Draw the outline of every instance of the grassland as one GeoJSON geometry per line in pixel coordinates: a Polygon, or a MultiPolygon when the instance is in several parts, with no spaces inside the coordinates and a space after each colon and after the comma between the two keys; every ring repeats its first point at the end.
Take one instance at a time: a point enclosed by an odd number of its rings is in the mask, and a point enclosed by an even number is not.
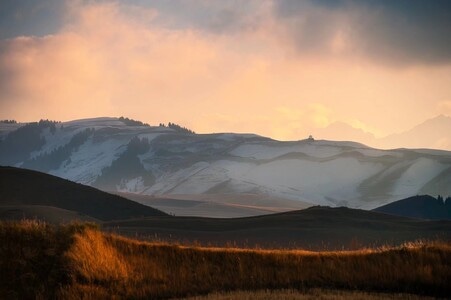
{"type": "MultiPolygon", "coordinates": [[[[446,243],[415,243],[393,248],[365,249],[339,252],[314,252],[299,250],[254,250],[230,248],[207,248],[137,241],[112,234],[103,233],[93,224],[51,225],[34,221],[23,221],[18,223],[0,222],[0,298],[62,298],[69,299],[92,298],[165,298],[199,296],[220,292],[245,291],[258,295],[259,291],[289,289],[308,295],[312,289],[337,290],[346,293],[404,293],[428,296],[451,296],[451,245],[446,243]]],[[[219,294],[210,299],[224,299],[219,294]]]]}
{"type": "Polygon", "coordinates": [[[287,289],[277,290],[238,291],[214,293],[202,296],[196,296],[187,298],[187,300],[228,300],[232,299],[247,300],[270,300],[274,299],[283,300],[337,300],[352,299],[359,300],[363,299],[368,300],[385,300],[389,299],[394,300],[421,300],[435,299],[435,298],[422,295],[418,295],[402,293],[391,293],[369,292],[359,291],[323,289],[313,288],[314,289],[302,290],[287,289]]]}

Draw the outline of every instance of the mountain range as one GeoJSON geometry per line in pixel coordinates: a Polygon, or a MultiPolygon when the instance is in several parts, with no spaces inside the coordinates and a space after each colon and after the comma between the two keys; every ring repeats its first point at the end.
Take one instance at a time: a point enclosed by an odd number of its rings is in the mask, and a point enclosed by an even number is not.
{"type": "MultiPolygon", "coordinates": [[[[379,150],[358,143],[309,139],[296,141],[284,142],[252,134],[219,133],[215,134],[197,134],[176,124],[153,126],[125,118],[110,118],[106,117],[62,122],[43,121],[26,124],[0,124],[0,164],[36,170],[108,191],[192,201],[209,198],[219,199],[225,196],[263,198],[268,200],[268,207],[277,207],[282,199],[305,207],[314,205],[343,206],[354,208],[372,209],[416,194],[451,195],[451,152],[428,149],[403,149],[379,150]]],[[[246,199],[237,204],[246,205],[246,199]]]]}
{"type": "Polygon", "coordinates": [[[425,148],[434,149],[451,150],[451,116],[440,115],[433,118],[429,119],[418,125],[406,131],[400,132],[377,138],[371,133],[355,127],[343,122],[334,122],[326,127],[315,130],[314,135],[329,139],[348,140],[358,141],[364,144],[385,149],[404,148],[425,148]]]}

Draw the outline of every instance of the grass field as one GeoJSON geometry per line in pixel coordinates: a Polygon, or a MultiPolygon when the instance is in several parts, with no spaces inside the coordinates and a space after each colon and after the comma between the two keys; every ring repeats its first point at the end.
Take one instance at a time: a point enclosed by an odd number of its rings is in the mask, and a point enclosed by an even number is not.
{"type": "Polygon", "coordinates": [[[283,300],[337,300],[352,299],[359,300],[363,299],[368,300],[383,300],[390,299],[394,300],[398,299],[421,300],[435,299],[435,298],[422,295],[418,295],[402,293],[388,293],[342,290],[333,290],[313,288],[314,289],[302,290],[287,289],[277,290],[238,291],[231,292],[213,293],[203,296],[197,296],[186,298],[189,300],[228,300],[232,299],[243,300],[270,300],[274,299],[283,300]]]}
{"type": "MultiPolygon", "coordinates": [[[[312,252],[300,250],[253,250],[229,248],[206,248],[143,242],[101,232],[94,224],[75,224],[58,226],[32,221],[23,221],[18,223],[0,222],[0,298],[63,298],[67,299],[96,298],[169,298],[209,295],[207,299],[224,299],[228,295],[254,295],[258,299],[268,299],[264,293],[293,293],[309,295],[314,291],[324,291],[324,295],[340,293],[355,295],[370,293],[410,294],[445,297],[451,295],[451,245],[446,243],[413,243],[394,248],[364,249],[354,251],[330,252],[312,252]]],[[[284,299],[294,299],[289,295],[284,299]]]]}

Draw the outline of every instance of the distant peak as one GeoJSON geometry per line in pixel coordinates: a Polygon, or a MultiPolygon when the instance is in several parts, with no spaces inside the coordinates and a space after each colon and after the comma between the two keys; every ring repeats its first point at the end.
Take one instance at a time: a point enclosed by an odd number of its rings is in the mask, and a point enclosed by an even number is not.
{"type": "Polygon", "coordinates": [[[439,115],[438,115],[425,121],[424,123],[432,121],[446,121],[444,120],[449,121],[447,120],[451,121],[451,116],[443,115],[445,114],[441,114],[439,115]]]}
{"type": "Polygon", "coordinates": [[[417,129],[415,128],[420,128],[426,126],[447,126],[451,124],[451,117],[443,114],[441,114],[426,120],[422,123],[418,125],[411,129],[411,131],[417,129]]]}

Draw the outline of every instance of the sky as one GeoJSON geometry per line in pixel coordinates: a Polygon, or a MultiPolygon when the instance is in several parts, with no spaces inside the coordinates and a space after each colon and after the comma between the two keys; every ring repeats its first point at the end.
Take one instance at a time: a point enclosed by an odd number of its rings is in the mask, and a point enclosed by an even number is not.
{"type": "Polygon", "coordinates": [[[124,116],[152,124],[175,122],[201,133],[214,132],[251,132],[281,140],[300,140],[312,133],[328,132],[333,138],[340,139],[340,126],[348,126],[357,141],[364,134],[378,138],[405,131],[437,115],[451,116],[451,1],[445,0],[360,0],[280,0],[218,1],[197,0],[115,1],[1,0],[0,5],[0,119],[15,119],[19,121],[35,121],[43,118],[62,121],[103,116],[124,116]]]}

